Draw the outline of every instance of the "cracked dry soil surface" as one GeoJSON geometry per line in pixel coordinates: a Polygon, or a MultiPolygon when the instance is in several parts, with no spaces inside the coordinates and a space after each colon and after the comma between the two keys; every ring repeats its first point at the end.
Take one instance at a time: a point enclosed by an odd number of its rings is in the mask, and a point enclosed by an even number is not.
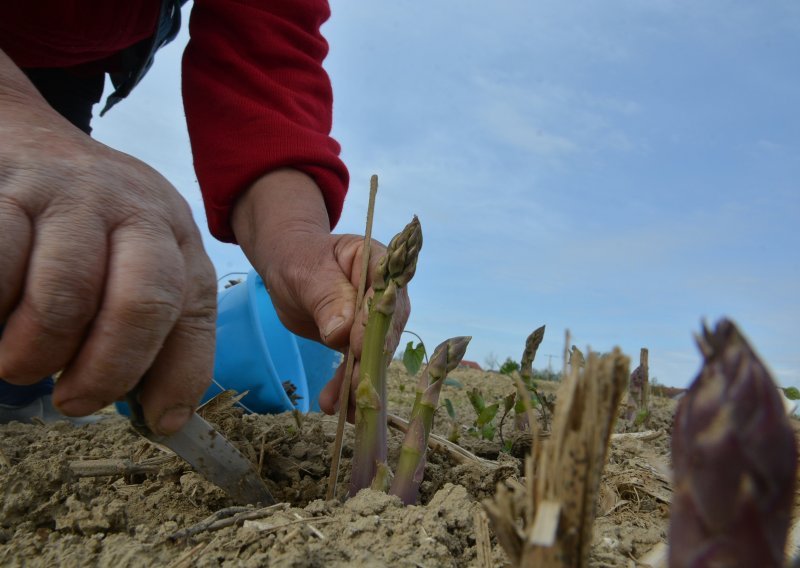
{"type": "MultiPolygon", "coordinates": [[[[446,386],[441,396],[454,402],[460,445],[493,463],[461,463],[445,451],[431,451],[418,506],[404,507],[393,497],[366,489],[352,499],[325,501],[330,451],[336,428],[336,418],[312,413],[298,421],[291,413],[276,415],[246,415],[224,403],[207,410],[206,417],[255,464],[261,464],[261,473],[279,505],[254,514],[238,510],[222,491],[202,479],[182,461],[135,434],[125,418],[112,414],[102,422],[77,428],[62,422],[49,425],[0,424],[0,566],[112,566],[116,567],[187,566],[479,566],[475,523],[481,500],[492,495],[497,481],[521,477],[525,438],[513,432],[513,418],[504,423],[505,439],[514,441],[512,453],[502,452],[500,441],[477,440],[466,432],[474,418],[465,392],[476,385],[488,401],[499,400],[515,388],[508,376],[461,369],[452,375],[458,383],[446,386]],[[74,463],[101,459],[123,468],[111,474],[84,476],[74,463]]],[[[600,496],[590,565],[623,567],[666,539],[669,489],[663,474],[669,463],[669,434],[674,403],[658,400],[649,428],[664,431],[653,440],[613,442],[600,496]]],[[[406,417],[413,401],[414,380],[395,362],[389,376],[390,412],[406,417]]],[[[352,428],[347,427],[338,494],[346,493],[352,447],[352,428]]],[[[500,567],[508,562],[501,548],[492,535],[490,564],[500,567]]],[[[390,429],[389,465],[395,464],[402,435],[390,429]]],[[[435,431],[445,436],[453,429],[442,408],[435,431]]]]}

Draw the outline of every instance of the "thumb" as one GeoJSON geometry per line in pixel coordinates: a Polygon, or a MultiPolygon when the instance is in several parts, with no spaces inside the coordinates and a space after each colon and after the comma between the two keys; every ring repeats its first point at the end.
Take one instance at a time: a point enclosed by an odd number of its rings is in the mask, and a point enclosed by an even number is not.
{"type": "Polygon", "coordinates": [[[330,348],[341,348],[349,345],[350,333],[354,320],[356,296],[356,291],[349,280],[336,264],[329,270],[320,271],[316,277],[309,279],[301,301],[309,314],[312,314],[320,340],[330,348]]]}

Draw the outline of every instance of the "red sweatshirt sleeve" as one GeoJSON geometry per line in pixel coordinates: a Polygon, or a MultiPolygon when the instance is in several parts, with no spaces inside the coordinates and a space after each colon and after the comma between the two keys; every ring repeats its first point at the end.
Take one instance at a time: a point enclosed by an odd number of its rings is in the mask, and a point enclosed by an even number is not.
{"type": "Polygon", "coordinates": [[[332,93],[330,81],[321,64],[329,48],[319,29],[331,14],[326,0],[195,0],[190,22],[191,39],[183,58],[183,96],[195,167],[204,201],[211,233],[221,241],[235,242],[230,220],[232,208],[238,196],[262,175],[277,168],[290,167],[304,172],[314,179],[323,192],[332,228],[339,219],[349,179],[347,169],[339,158],[340,146],[329,135],[332,122],[332,93]]]}

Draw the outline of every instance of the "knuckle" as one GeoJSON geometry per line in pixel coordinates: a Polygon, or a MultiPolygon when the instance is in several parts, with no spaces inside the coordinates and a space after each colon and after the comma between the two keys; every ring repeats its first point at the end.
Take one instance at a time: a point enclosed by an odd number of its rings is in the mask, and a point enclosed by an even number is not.
{"type": "Polygon", "coordinates": [[[206,333],[211,332],[216,328],[217,309],[216,302],[203,302],[187,308],[181,316],[181,321],[184,326],[199,333],[206,333]]]}
{"type": "Polygon", "coordinates": [[[23,301],[24,307],[31,309],[33,324],[37,326],[47,335],[62,336],[71,334],[85,327],[94,316],[98,303],[98,299],[91,286],[72,283],[72,285],[41,290],[31,299],[23,301]]]}
{"type": "Polygon", "coordinates": [[[203,266],[201,275],[192,279],[193,285],[182,312],[181,317],[182,321],[190,326],[195,328],[199,331],[207,331],[216,327],[217,309],[217,287],[213,267],[210,262],[200,261],[203,266]]]}
{"type": "Polygon", "coordinates": [[[163,333],[163,329],[171,326],[179,317],[181,313],[181,296],[179,291],[166,288],[147,288],[139,287],[130,293],[123,303],[115,307],[115,317],[128,326],[153,334],[163,333]]]}

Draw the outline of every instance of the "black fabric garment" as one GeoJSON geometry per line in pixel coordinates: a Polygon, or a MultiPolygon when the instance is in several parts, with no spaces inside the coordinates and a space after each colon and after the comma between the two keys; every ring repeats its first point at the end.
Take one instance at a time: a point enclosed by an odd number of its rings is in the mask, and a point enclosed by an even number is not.
{"type": "Polygon", "coordinates": [[[23,69],[23,71],[49,104],[60,114],[87,134],[91,133],[92,106],[99,102],[102,95],[104,83],[104,73],[88,76],[76,75],[65,69],[51,68],[37,68],[35,69],[23,69]]]}

